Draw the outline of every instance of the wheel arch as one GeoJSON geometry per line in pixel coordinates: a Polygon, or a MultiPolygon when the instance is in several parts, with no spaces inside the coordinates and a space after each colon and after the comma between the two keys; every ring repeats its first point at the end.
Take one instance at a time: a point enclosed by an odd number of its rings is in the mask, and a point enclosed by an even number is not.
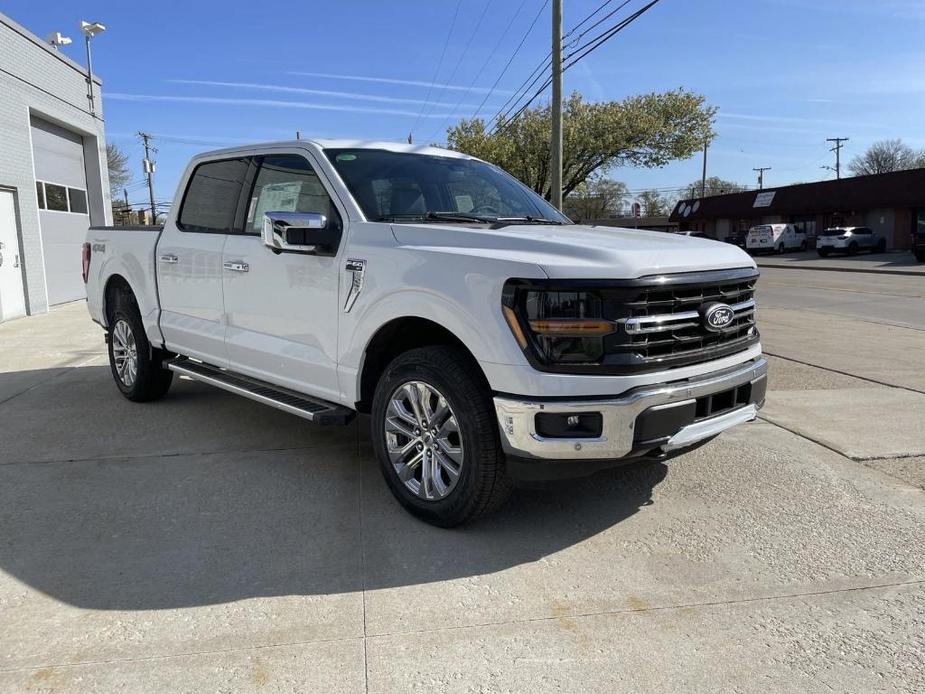
{"type": "Polygon", "coordinates": [[[376,385],[391,361],[401,354],[415,348],[442,345],[455,347],[470,360],[487,385],[488,381],[477,359],[467,345],[453,332],[436,322],[426,318],[415,316],[405,316],[393,319],[380,326],[367,343],[360,370],[358,395],[359,399],[355,405],[358,412],[366,413],[370,411],[376,385]]]}
{"type": "Polygon", "coordinates": [[[128,280],[119,273],[114,273],[107,278],[103,292],[102,315],[106,323],[106,327],[109,328],[111,308],[114,304],[116,296],[121,292],[126,292],[130,293],[137,304],[137,297],[135,292],[128,280]]]}

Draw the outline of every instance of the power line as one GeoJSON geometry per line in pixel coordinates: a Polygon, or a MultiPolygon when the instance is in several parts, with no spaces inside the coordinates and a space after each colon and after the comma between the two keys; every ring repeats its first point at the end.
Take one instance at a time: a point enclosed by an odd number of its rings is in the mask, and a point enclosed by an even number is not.
{"type": "MultiPolygon", "coordinates": [[[[592,25],[580,33],[570,42],[570,46],[577,44],[581,39],[591,31],[628,5],[632,0],[626,0],[610,12],[605,15],[592,25]]],[[[564,38],[568,38],[571,34],[585,22],[589,20],[592,16],[605,7],[612,0],[608,0],[590,15],[572,29],[564,38]]]]}
{"type": "Polygon", "coordinates": [[[549,3],[549,0],[544,0],[543,4],[540,8],[509,59],[496,80],[478,108],[472,118],[476,118],[487,100],[497,87],[504,75],[523,46],[527,38],[532,31],[540,17],[549,3]]]}
{"type": "Polygon", "coordinates": [[[462,0],[457,0],[456,6],[452,21],[449,28],[433,78],[428,88],[425,98],[425,102],[422,106],[408,136],[409,144],[412,140],[414,130],[423,116],[424,112],[428,105],[433,88],[436,82],[445,57],[446,51],[455,26],[462,0]]]}
{"type": "MultiPolygon", "coordinates": [[[[660,1],[653,0],[646,5],[596,37],[566,56],[567,61],[563,68],[563,72],[567,70],[625,28],[660,1]],[[581,51],[585,51],[576,57],[573,57],[581,51]]],[[[535,99],[539,97],[552,82],[552,78],[550,76],[515,113],[509,117],[505,113],[500,117],[506,120],[500,127],[497,120],[490,134],[497,134],[509,128],[519,115],[524,112],[535,99]]]]}
{"type": "MultiPolygon", "coordinates": [[[[477,35],[483,21],[491,4],[492,0],[486,0],[485,4],[472,32],[450,75],[445,84],[441,86],[441,97],[446,91],[446,86],[452,84],[460,66],[468,52],[476,35],[477,35]]],[[[444,123],[455,114],[455,110],[462,102],[462,97],[452,111],[446,117],[441,125],[436,128],[428,139],[432,141],[444,123]]]]}

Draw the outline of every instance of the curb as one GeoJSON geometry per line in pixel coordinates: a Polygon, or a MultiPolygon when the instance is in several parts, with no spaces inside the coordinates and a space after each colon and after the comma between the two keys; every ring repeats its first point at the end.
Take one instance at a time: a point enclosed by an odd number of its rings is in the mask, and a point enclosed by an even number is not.
{"type": "Polygon", "coordinates": [[[817,271],[859,273],[886,275],[911,276],[925,278],[925,271],[872,269],[868,268],[828,267],[813,266],[790,264],[758,263],[758,269],[766,268],[817,271]]]}

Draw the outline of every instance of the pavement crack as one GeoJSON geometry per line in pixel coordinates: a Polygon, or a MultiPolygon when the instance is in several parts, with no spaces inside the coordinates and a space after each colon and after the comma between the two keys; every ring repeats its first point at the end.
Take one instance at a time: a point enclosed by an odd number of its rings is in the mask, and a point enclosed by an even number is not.
{"type": "Polygon", "coordinates": [[[925,394],[925,390],[918,389],[906,386],[898,385],[859,375],[842,370],[827,367],[771,352],[766,349],[762,351],[766,355],[807,366],[842,375],[883,386],[891,388],[899,389],[921,394],[925,394]]]}

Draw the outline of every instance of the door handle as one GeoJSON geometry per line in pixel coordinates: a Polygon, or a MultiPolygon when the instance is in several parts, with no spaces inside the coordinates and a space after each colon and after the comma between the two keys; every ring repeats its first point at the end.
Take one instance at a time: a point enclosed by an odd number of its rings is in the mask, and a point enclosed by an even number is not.
{"type": "Polygon", "coordinates": [[[20,265],[20,257],[17,253],[14,257],[14,263],[13,267],[17,269],[20,265]]]}
{"type": "Polygon", "coordinates": [[[241,272],[249,272],[249,265],[242,261],[227,261],[223,263],[224,269],[232,271],[241,272]]]}
{"type": "Polygon", "coordinates": [[[170,264],[178,264],[179,260],[178,256],[170,254],[166,255],[161,255],[159,259],[161,263],[170,264]]]}

